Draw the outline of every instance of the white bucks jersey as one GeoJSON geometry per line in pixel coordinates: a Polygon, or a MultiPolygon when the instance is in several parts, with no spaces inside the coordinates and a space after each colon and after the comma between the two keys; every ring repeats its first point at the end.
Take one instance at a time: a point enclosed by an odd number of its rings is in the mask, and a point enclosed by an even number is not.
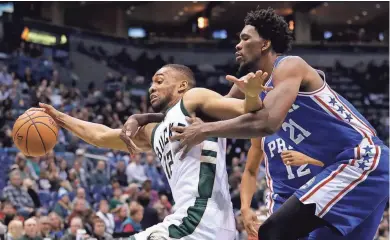
{"type": "Polygon", "coordinates": [[[167,111],[165,118],[160,124],[155,127],[152,134],[152,142],[153,148],[160,161],[170,185],[175,203],[177,208],[192,202],[195,198],[198,201],[210,199],[221,208],[227,207],[231,206],[225,157],[226,139],[211,138],[194,147],[189,151],[184,159],[180,161],[181,152],[177,151],[179,141],[170,142],[169,138],[173,134],[170,127],[177,126],[187,126],[188,124],[184,117],[190,116],[185,108],[182,99],[177,104],[167,111]]]}

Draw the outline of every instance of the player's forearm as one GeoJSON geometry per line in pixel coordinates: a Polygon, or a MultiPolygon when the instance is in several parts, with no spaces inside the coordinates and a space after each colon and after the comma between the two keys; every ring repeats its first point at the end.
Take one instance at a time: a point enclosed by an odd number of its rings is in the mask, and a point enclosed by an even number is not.
{"type": "Polygon", "coordinates": [[[241,210],[245,210],[250,208],[251,202],[254,194],[256,190],[256,175],[255,175],[248,170],[246,168],[242,176],[240,193],[241,203],[241,210]]]}
{"type": "Polygon", "coordinates": [[[259,96],[253,97],[246,95],[245,94],[244,109],[245,113],[247,113],[257,111],[261,109],[262,107],[262,102],[259,96]]]}
{"type": "Polygon", "coordinates": [[[202,124],[202,132],[208,137],[221,137],[225,138],[246,139],[261,137],[273,134],[276,130],[276,128],[270,125],[268,110],[263,109],[254,113],[248,113],[232,119],[221,121],[205,123],[202,124]]]}
{"type": "Polygon", "coordinates": [[[164,120],[164,114],[160,113],[147,113],[143,114],[135,114],[129,117],[129,118],[133,119],[137,121],[139,126],[143,126],[149,123],[158,122],[160,122],[164,120]]]}
{"type": "Polygon", "coordinates": [[[104,125],[85,121],[75,118],[63,113],[61,113],[57,118],[57,120],[61,122],[62,127],[63,127],[72,133],[86,142],[93,145],[97,146],[101,145],[99,143],[99,136],[110,129],[110,128],[104,125]]]}

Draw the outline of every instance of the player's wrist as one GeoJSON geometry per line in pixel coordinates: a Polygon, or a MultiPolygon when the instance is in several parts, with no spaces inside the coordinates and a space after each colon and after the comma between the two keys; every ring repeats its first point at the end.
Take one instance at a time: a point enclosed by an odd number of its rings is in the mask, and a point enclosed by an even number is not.
{"type": "Polygon", "coordinates": [[[246,213],[250,211],[251,210],[249,206],[242,206],[240,210],[242,213],[246,213]]]}

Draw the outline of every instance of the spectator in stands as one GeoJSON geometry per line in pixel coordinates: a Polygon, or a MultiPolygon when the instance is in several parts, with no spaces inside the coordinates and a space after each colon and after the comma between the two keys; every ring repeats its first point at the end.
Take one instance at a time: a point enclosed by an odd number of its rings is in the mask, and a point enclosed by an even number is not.
{"type": "Polygon", "coordinates": [[[11,74],[8,73],[8,69],[6,65],[5,67],[4,65],[0,67],[1,71],[0,72],[0,85],[9,86],[11,86],[13,82],[13,78],[12,78],[11,74]]]}
{"type": "Polygon", "coordinates": [[[73,169],[74,169],[76,173],[78,178],[80,179],[81,183],[81,185],[86,186],[87,186],[87,172],[86,174],[85,170],[82,165],[82,156],[80,156],[74,161],[73,165],[73,169]]]}
{"type": "Polygon", "coordinates": [[[29,218],[31,219],[27,219],[24,223],[24,235],[19,239],[22,240],[42,240],[41,236],[40,238],[39,235],[39,230],[37,222],[35,218],[29,218]]]}
{"type": "Polygon", "coordinates": [[[138,201],[139,203],[144,209],[143,220],[142,218],[141,225],[143,229],[145,229],[157,224],[161,221],[159,221],[158,213],[156,209],[149,206],[150,204],[150,200],[148,196],[146,195],[141,195],[138,197],[138,201]]]}
{"type": "Polygon", "coordinates": [[[64,219],[69,216],[70,213],[72,209],[70,202],[69,196],[67,190],[63,189],[65,188],[60,188],[58,193],[58,197],[59,199],[55,205],[53,209],[53,211],[59,215],[60,217],[64,219]]]}
{"type": "Polygon", "coordinates": [[[30,174],[29,169],[27,166],[27,161],[25,155],[22,153],[20,152],[16,154],[15,162],[18,166],[21,176],[22,180],[24,180],[26,178],[31,178],[30,174]]]}
{"type": "Polygon", "coordinates": [[[149,179],[147,179],[142,185],[142,190],[139,194],[142,196],[145,196],[149,198],[150,202],[150,204],[148,205],[153,206],[159,199],[158,193],[157,191],[152,189],[152,184],[151,186],[152,181],[149,179]]]}
{"type": "Polygon", "coordinates": [[[139,194],[139,188],[137,184],[135,183],[131,183],[133,184],[130,184],[128,188],[127,188],[125,192],[128,196],[128,198],[131,202],[131,200],[136,200],[139,194]]]}
{"type": "Polygon", "coordinates": [[[110,211],[115,212],[118,210],[118,206],[121,206],[123,203],[120,198],[121,198],[122,194],[122,190],[119,188],[115,188],[113,191],[113,198],[109,201],[110,211]]]}
{"type": "Polygon", "coordinates": [[[73,201],[72,203],[73,207],[79,199],[84,200],[85,204],[85,208],[87,209],[91,209],[89,208],[91,207],[89,203],[86,199],[86,193],[84,188],[80,187],[78,188],[77,189],[76,196],[73,201]]]}
{"type": "Polygon", "coordinates": [[[152,188],[156,190],[159,190],[164,188],[164,184],[162,180],[162,178],[156,167],[155,162],[156,164],[155,158],[155,154],[152,152],[148,152],[146,155],[146,163],[144,166],[145,169],[145,173],[148,179],[150,179],[152,182],[152,188]]]}
{"type": "Polygon", "coordinates": [[[77,200],[74,204],[73,210],[71,214],[69,216],[68,222],[70,223],[73,217],[80,217],[83,221],[84,225],[85,224],[89,221],[89,211],[85,206],[87,205],[85,204],[86,200],[84,199],[77,199],[77,200]]]}
{"type": "Polygon", "coordinates": [[[135,232],[139,232],[143,230],[141,224],[142,218],[143,220],[144,209],[140,204],[136,203],[135,202],[134,207],[130,207],[130,217],[129,217],[122,223],[121,228],[121,232],[130,232],[128,233],[135,232]]]}
{"type": "Polygon", "coordinates": [[[112,234],[107,233],[106,228],[105,222],[102,219],[98,218],[94,220],[93,227],[93,232],[92,237],[97,239],[98,240],[111,240],[113,239],[111,235],[112,234]]]}
{"type": "Polygon", "coordinates": [[[17,212],[12,202],[8,200],[7,200],[2,203],[1,219],[0,219],[2,223],[3,223],[7,226],[15,217],[17,212]]]}
{"type": "Polygon", "coordinates": [[[118,160],[115,171],[113,171],[112,175],[112,179],[116,179],[122,187],[128,186],[126,171],[125,161],[121,160],[119,162],[118,160]]]}
{"type": "Polygon", "coordinates": [[[158,217],[160,221],[164,221],[162,220],[171,213],[172,206],[168,199],[166,195],[161,195],[159,201],[155,203],[153,207],[157,210],[158,214],[158,217]]]}
{"type": "Polygon", "coordinates": [[[35,182],[30,179],[25,179],[23,182],[23,188],[30,196],[34,203],[34,207],[36,208],[40,208],[41,206],[40,200],[38,195],[38,191],[39,191],[37,186],[35,182]]]}
{"type": "Polygon", "coordinates": [[[41,236],[43,238],[51,238],[51,223],[49,217],[45,216],[42,216],[39,220],[40,237],[41,236]]]}
{"type": "Polygon", "coordinates": [[[64,234],[64,225],[63,221],[60,216],[56,213],[55,212],[51,212],[48,216],[50,220],[51,226],[51,238],[54,239],[60,239],[64,234]]]}
{"type": "Polygon", "coordinates": [[[100,201],[99,206],[99,211],[95,214],[101,219],[102,219],[106,227],[105,230],[108,234],[113,234],[115,228],[115,224],[114,217],[112,213],[109,213],[109,206],[107,200],[104,199],[100,201]]]}
{"type": "Polygon", "coordinates": [[[18,220],[13,220],[9,223],[8,228],[8,230],[6,238],[8,240],[18,240],[22,237],[23,231],[23,225],[22,221],[18,220]]]}
{"type": "Polygon", "coordinates": [[[65,159],[61,159],[60,163],[59,172],[59,178],[62,180],[66,180],[68,177],[68,172],[67,161],[65,159]]]}
{"type": "Polygon", "coordinates": [[[105,166],[105,161],[101,160],[100,160],[97,165],[96,169],[93,173],[91,177],[91,183],[92,185],[105,186],[109,184],[109,180],[105,171],[106,165],[105,166]]]}
{"type": "Polygon", "coordinates": [[[11,184],[7,186],[3,189],[3,196],[7,199],[13,203],[16,208],[18,213],[25,217],[32,216],[35,212],[34,207],[34,203],[32,199],[26,190],[23,189],[21,185],[22,184],[21,179],[20,172],[17,170],[10,173],[10,180],[11,184]]]}
{"type": "Polygon", "coordinates": [[[126,170],[127,179],[129,184],[132,183],[136,183],[141,184],[147,179],[143,165],[141,165],[141,156],[140,154],[136,154],[134,158],[132,158],[132,161],[128,166],[126,170]]]}
{"type": "Polygon", "coordinates": [[[40,158],[38,157],[33,157],[31,158],[27,158],[27,166],[29,169],[30,174],[32,179],[36,181],[39,179],[41,169],[40,168],[39,162],[40,158]]]}
{"type": "Polygon", "coordinates": [[[67,231],[65,235],[60,239],[62,240],[76,240],[77,232],[78,230],[83,229],[83,223],[82,219],[78,217],[74,217],[71,221],[70,223],[70,227],[67,231]]]}
{"type": "Polygon", "coordinates": [[[118,211],[116,213],[114,217],[115,225],[114,233],[121,233],[122,231],[122,225],[124,221],[125,221],[128,216],[128,205],[124,204],[120,206],[118,211]]]}

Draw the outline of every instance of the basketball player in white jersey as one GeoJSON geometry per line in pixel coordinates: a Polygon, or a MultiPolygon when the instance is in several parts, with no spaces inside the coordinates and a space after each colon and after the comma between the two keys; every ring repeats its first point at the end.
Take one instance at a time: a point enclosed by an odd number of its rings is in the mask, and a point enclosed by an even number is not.
{"type": "Polygon", "coordinates": [[[228,240],[233,240],[235,235],[235,224],[227,176],[225,158],[226,139],[210,138],[188,150],[185,158],[181,160],[182,152],[177,151],[179,142],[169,140],[172,135],[171,126],[188,126],[186,117],[196,116],[206,120],[217,120],[234,118],[248,112],[259,110],[263,106],[258,95],[264,88],[262,84],[268,74],[260,72],[249,74],[243,78],[248,84],[245,100],[226,98],[213,91],[202,88],[195,88],[191,89],[195,81],[192,71],[187,66],[172,64],[163,67],[155,73],[152,84],[149,90],[152,108],[161,114],[144,114],[131,116],[127,122],[128,135],[120,129],[112,129],[103,125],[83,121],[64,114],[45,104],[39,105],[56,120],[59,124],[85,141],[96,146],[126,151],[132,153],[153,149],[159,158],[170,185],[175,203],[175,212],[171,215],[166,217],[163,222],[149,228],[131,237],[136,240],[159,239],[228,240]],[[130,136],[131,140],[125,136],[130,136]]]}

